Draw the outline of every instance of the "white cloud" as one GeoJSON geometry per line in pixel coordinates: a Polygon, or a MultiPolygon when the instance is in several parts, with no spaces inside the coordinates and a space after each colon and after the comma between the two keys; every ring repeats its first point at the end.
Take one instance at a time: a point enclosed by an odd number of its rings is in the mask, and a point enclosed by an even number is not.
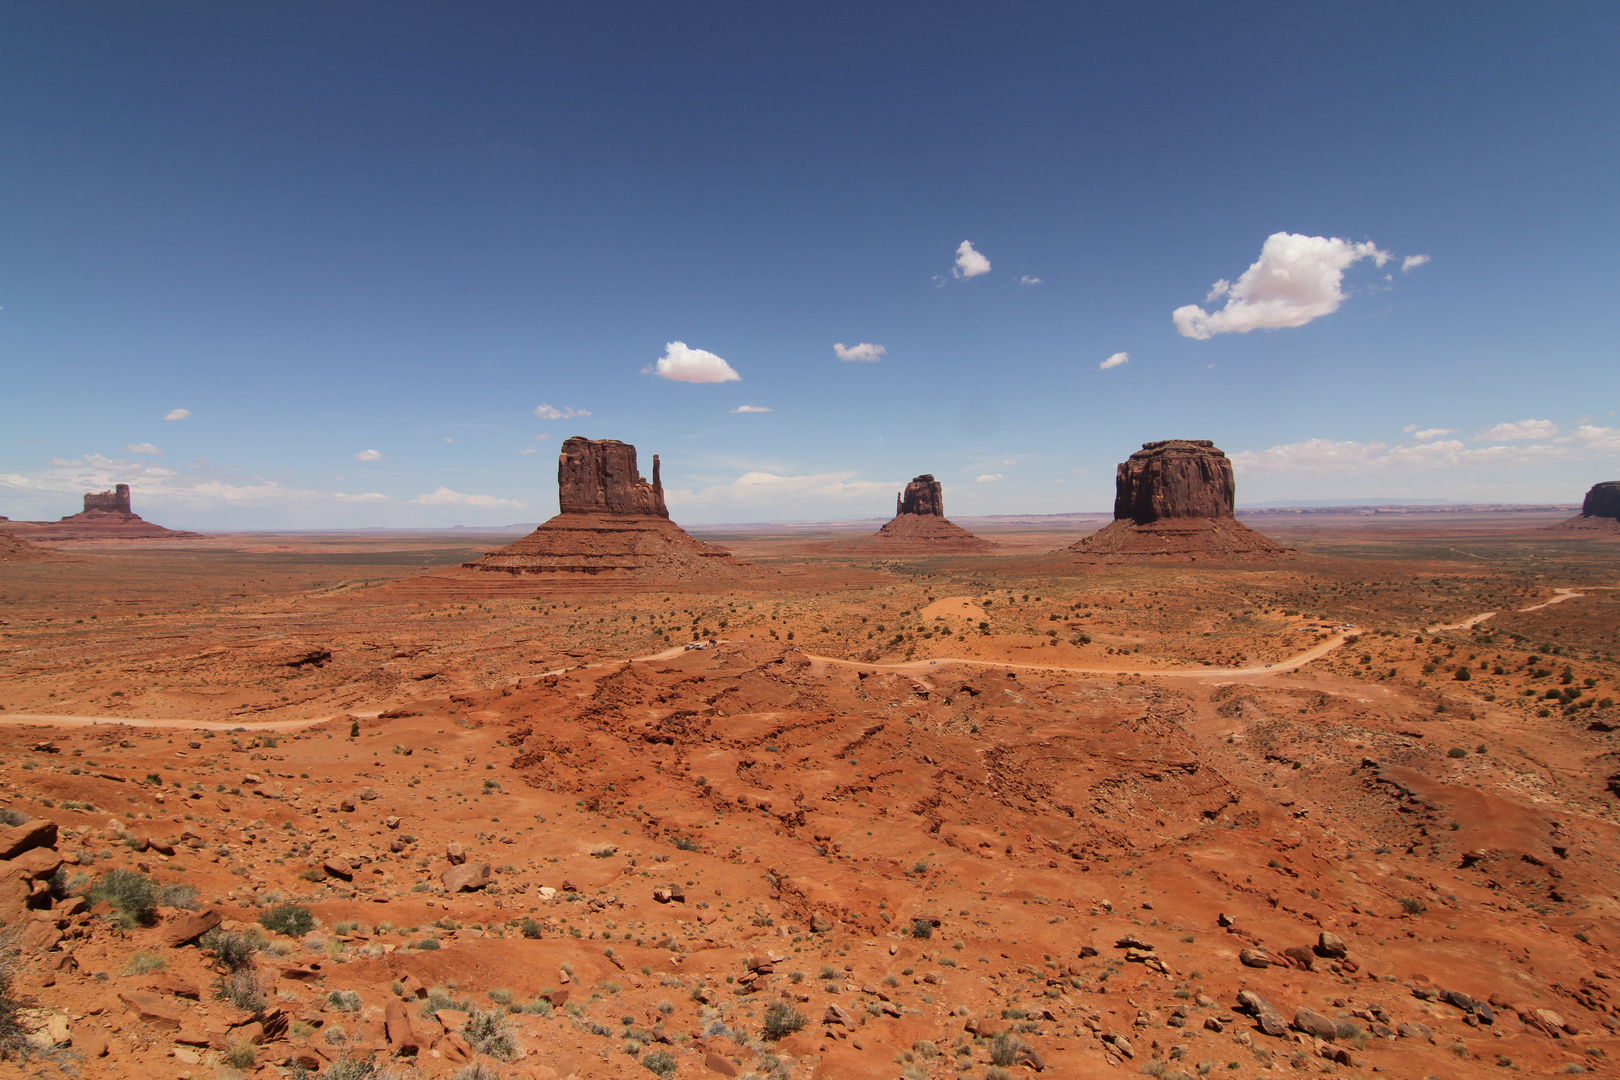
{"type": "Polygon", "coordinates": [[[148,442],[127,444],[124,448],[126,452],[146,454],[163,455],[163,450],[148,442]]]}
{"type": "Polygon", "coordinates": [[[1019,279],[1021,284],[1028,285],[1036,285],[1044,283],[1039,277],[1025,275],[1019,279]]]}
{"type": "Polygon", "coordinates": [[[1001,463],[1005,466],[1016,466],[1018,462],[1014,459],[1004,459],[1001,463]]]}
{"type": "Polygon", "coordinates": [[[1266,239],[1259,259],[1234,283],[1219,280],[1206,298],[1207,303],[1226,295],[1226,305],[1210,314],[1194,304],[1176,308],[1171,317],[1181,335],[1203,341],[1218,333],[1245,333],[1253,330],[1301,326],[1336,310],[1346,297],[1341,288],[1344,270],[1362,258],[1371,258],[1381,267],[1391,256],[1370,242],[1354,243],[1340,239],[1277,232],[1266,239]]]}
{"type": "Polygon", "coordinates": [[[696,383],[719,383],[740,380],[741,376],[723,358],[706,350],[690,348],[683,341],[667,342],[665,355],[657,360],[655,364],[643,369],[643,373],[655,374],[668,380],[696,383]]]}
{"type": "Polygon", "coordinates": [[[439,506],[465,506],[489,509],[504,508],[520,509],[524,504],[514,500],[504,499],[489,495],[462,493],[440,486],[435,492],[415,496],[410,502],[418,505],[439,506]]]}
{"type": "Polygon", "coordinates": [[[525,456],[536,454],[535,448],[522,448],[517,451],[520,455],[525,456]]]}
{"type": "Polygon", "coordinates": [[[773,411],[771,408],[758,405],[744,404],[730,411],[733,413],[743,414],[750,413],[768,413],[773,411]]]}
{"type": "Polygon", "coordinates": [[[589,417],[593,414],[589,410],[569,408],[559,409],[543,402],[534,411],[534,415],[540,418],[549,420],[568,419],[583,417],[589,417]]]}
{"type": "Polygon", "coordinates": [[[1128,353],[1124,352],[1117,352],[1099,363],[1099,370],[1108,370],[1128,363],[1129,359],[1128,353]]]}
{"type": "Polygon", "coordinates": [[[533,437],[535,441],[542,441],[547,440],[552,436],[548,433],[540,433],[533,437]]]}
{"type": "Polygon", "coordinates": [[[387,497],[379,493],[350,494],[342,492],[323,492],[285,487],[276,481],[256,477],[252,483],[227,483],[210,474],[205,462],[199,471],[186,474],[148,462],[131,459],[110,459],[100,454],[89,454],[80,459],[49,459],[46,472],[31,475],[0,474],[0,494],[39,502],[42,498],[65,497],[75,500],[82,492],[107,489],[118,483],[130,483],[138,504],[156,503],[205,511],[214,504],[248,505],[323,504],[348,504],[386,502],[387,497]]]}
{"type": "Polygon", "coordinates": [[[1556,423],[1546,420],[1527,419],[1522,421],[1500,423],[1482,432],[1476,437],[1476,441],[1514,441],[1550,438],[1558,434],[1560,429],[1556,423]]]}
{"type": "MultiPolygon", "coordinates": [[[[1235,471],[1243,474],[1294,473],[1324,475],[1370,476],[1421,469],[1476,468],[1496,470],[1605,459],[1620,455],[1620,429],[1585,424],[1557,438],[1525,445],[1505,445],[1509,442],[1526,442],[1559,430],[1548,421],[1529,421],[1498,425],[1491,431],[1522,430],[1525,424],[1544,425],[1541,436],[1516,436],[1512,439],[1495,439],[1500,445],[1470,447],[1465,441],[1437,437],[1455,432],[1437,429],[1429,441],[1392,446],[1379,442],[1334,441],[1322,438],[1231,455],[1235,471]]],[[[1414,439],[1430,434],[1418,431],[1414,439]]]]}
{"type": "Polygon", "coordinates": [[[1404,257],[1401,268],[1403,272],[1408,272],[1417,267],[1424,265],[1430,261],[1430,256],[1426,254],[1419,254],[1404,257]]]}
{"type": "Polygon", "coordinates": [[[454,444],[455,440],[451,437],[443,437],[441,441],[445,444],[454,444]]]}
{"type": "Polygon", "coordinates": [[[1407,424],[1402,429],[1403,433],[1411,434],[1417,430],[1417,424],[1407,424]]]}
{"type": "Polygon", "coordinates": [[[1003,474],[984,474],[975,478],[975,483],[993,483],[1004,479],[1003,474]]]}
{"type": "Polygon", "coordinates": [[[834,348],[835,355],[839,360],[849,362],[878,362],[886,353],[885,346],[868,343],[860,343],[855,346],[846,348],[842,343],[835,343],[834,348]]]}
{"type": "MultiPolygon", "coordinates": [[[[1440,428],[1431,428],[1413,432],[1413,438],[1420,442],[1426,442],[1442,436],[1456,434],[1458,429],[1440,428]]],[[[1411,427],[1407,427],[1407,431],[1412,432],[1411,427]]]]}
{"type": "Polygon", "coordinates": [[[374,449],[366,449],[352,455],[354,459],[358,461],[368,462],[384,460],[386,456],[374,449]]]}
{"type": "Polygon", "coordinates": [[[987,257],[975,250],[970,241],[965,240],[958,246],[953,276],[964,279],[988,273],[991,269],[991,264],[987,257]]]}
{"type": "Polygon", "coordinates": [[[707,509],[720,507],[747,508],[755,512],[769,507],[793,512],[808,503],[827,502],[870,504],[874,514],[892,506],[896,481],[855,481],[855,472],[834,472],[800,475],[790,475],[753,469],[730,481],[711,484],[694,491],[689,489],[666,489],[666,501],[672,506],[683,506],[707,509]]]}
{"type": "Polygon", "coordinates": [[[169,411],[163,418],[166,421],[177,421],[187,419],[192,415],[189,409],[182,408],[176,408],[169,411]]]}

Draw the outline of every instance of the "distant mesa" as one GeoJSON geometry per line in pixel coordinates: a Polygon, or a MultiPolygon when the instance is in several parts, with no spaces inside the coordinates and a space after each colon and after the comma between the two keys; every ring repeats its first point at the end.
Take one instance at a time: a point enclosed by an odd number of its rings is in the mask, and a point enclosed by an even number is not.
{"type": "Polygon", "coordinates": [[[1117,468],[1114,520],[1111,524],[1068,548],[1088,562],[1266,561],[1286,556],[1289,550],[1235,519],[1235,483],[1230,459],[1209,440],[1167,440],[1147,443],[1117,468]]]}
{"type": "Polygon", "coordinates": [[[659,457],[653,457],[653,476],[650,484],[639,475],[635,446],[615,440],[591,440],[575,436],[562,445],[558,467],[559,513],[523,538],[464,565],[468,569],[520,575],[607,575],[611,577],[673,577],[726,575],[747,564],[735,563],[729,552],[697,540],[670,521],[661,483],[659,457]]]}
{"type": "Polygon", "coordinates": [[[875,533],[854,543],[852,547],[863,551],[880,550],[896,554],[983,552],[995,550],[998,546],[949,521],[944,515],[942,485],[931,473],[914,477],[897,496],[895,517],[875,533]]]}
{"type": "Polygon", "coordinates": [[[0,519],[0,529],[20,539],[33,542],[115,539],[202,539],[201,533],[170,529],[144,520],[132,510],[130,485],[118,483],[113,490],[83,494],[83,511],[54,522],[14,522],[0,519]]]}
{"type": "Polygon", "coordinates": [[[1584,498],[1581,514],[1559,523],[1552,528],[1563,530],[1620,534],[1620,481],[1605,481],[1593,485],[1584,498]]]}

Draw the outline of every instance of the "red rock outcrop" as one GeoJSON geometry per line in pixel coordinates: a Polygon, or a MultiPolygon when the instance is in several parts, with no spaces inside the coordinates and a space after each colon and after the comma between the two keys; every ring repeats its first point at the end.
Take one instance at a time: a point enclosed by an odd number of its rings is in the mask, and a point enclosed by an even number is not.
{"type": "Polygon", "coordinates": [[[615,440],[591,440],[573,436],[563,444],[559,458],[558,475],[560,513],[518,541],[464,565],[466,569],[514,574],[572,574],[659,578],[701,576],[732,573],[737,566],[728,551],[696,540],[668,519],[656,454],[651,484],[639,476],[635,446],[615,440]]]}
{"type": "Polygon", "coordinates": [[[1593,485],[1584,498],[1581,514],[1554,525],[1554,529],[1620,534],[1620,481],[1605,481],[1593,485]]]}
{"type": "Polygon", "coordinates": [[[923,474],[914,478],[897,497],[895,517],[874,534],[846,547],[862,550],[880,550],[895,554],[923,554],[992,551],[996,545],[951,522],[944,516],[942,486],[931,474],[923,474]]]}
{"type": "Polygon", "coordinates": [[[131,486],[119,483],[114,490],[83,494],[83,512],[65,517],[55,522],[14,522],[0,519],[0,529],[22,539],[33,541],[57,541],[113,539],[201,539],[203,535],[193,532],[169,529],[146,521],[131,509],[131,486]]]}
{"type": "Polygon", "coordinates": [[[1147,443],[1116,469],[1115,522],[1069,548],[1090,562],[1164,561],[1262,561],[1282,557],[1288,550],[1235,520],[1235,483],[1230,460],[1208,440],[1165,440],[1147,443]]]}

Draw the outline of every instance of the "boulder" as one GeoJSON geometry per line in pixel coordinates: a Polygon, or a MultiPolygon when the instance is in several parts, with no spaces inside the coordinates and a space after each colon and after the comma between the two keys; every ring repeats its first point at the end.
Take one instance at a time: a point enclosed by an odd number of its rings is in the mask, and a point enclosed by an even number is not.
{"type": "Polygon", "coordinates": [[[491,865],[487,862],[466,863],[448,868],[441,876],[441,881],[445,889],[452,894],[465,891],[471,891],[485,887],[491,881],[491,865]]]}
{"type": "Polygon", "coordinates": [[[1263,949],[1250,947],[1240,950],[1239,957],[1240,961],[1244,966],[1256,968],[1267,968],[1275,964],[1275,959],[1263,949]]]}
{"type": "Polygon", "coordinates": [[[11,860],[31,849],[43,847],[55,847],[57,840],[57,825],[53,820],[28,821],[22,825],[0,828],[0,860],[11,860]]]}
{"type": "Polygon", "coordinates": [[[223,916],[216,909],[199,912],[187,912],[165,922],[158,932],[160,941],[165,947],[177,948],[194,942],[204,934],[220,925],[223,916]]]}
{"type": "Polygon", "coordinates": [[[1336,1037],[1338,1024],[1331,1019],[1306,1007],[1296,1010],[1291,1026],[1296,1030],[1318,1039],[1331,1040],[1336,1037]]]}
{"type": "Polygon", "coordinates": [[[1335,959],[1344,959],[1347,955],[1348,949],[1346,944],[1341,937],[1326,931],[1322,931],[1315,949],[1316,955],[1324,958],[1335,959]]]}
{"type": "Polygon", "coordinates": [[[346,881],[351,881],[353,877],[353,869],[346,860],[339,857],[330,857],[323,862],[322,868],[327,875],[346,881]]]}
{"type": "Polygon", "coordinates": [[[1298,946],[1292,946],[1283,950],[1283,956],[1291,965],[1306,971],[1313,971],[1315,958],[1311,950],[1298,946]]]}
{"type": "Polygon", "coordinates": [[[136,990],[138,991],[121,991],[118,995],[119,1000],[142,1020],[159,1026],[178,1030],[184,1017],[182,1010],[169,1000],[155,993],[136,990]]]}
{"type": "Polygon", "coordinates": [[[1287,1032],[1287,1025],[1281,1013],[1268,1001],[1253,991],[1245,990],[1238,994],[1239,1007],[1255,1018],[1257,1025],[1263,1033],[1275,1037],[1284,1037],[1287,1032]]]}
{"type": "Polygon", "coordinates": [[[460,843],[451,841],[447,846],[446,853],[447,860],[456,866],[466,862],[466,852],[460,843]]]}
{"type": "Polygon", "coordinates": [[[388,1000],[385,1010],[385,1030],[391,1054],[395,1055],[406,1054],[413,1055],[431,1047],[431,1041],[425,1040],[413,1022],[410,1010],[401,999],[388,1000]]]}

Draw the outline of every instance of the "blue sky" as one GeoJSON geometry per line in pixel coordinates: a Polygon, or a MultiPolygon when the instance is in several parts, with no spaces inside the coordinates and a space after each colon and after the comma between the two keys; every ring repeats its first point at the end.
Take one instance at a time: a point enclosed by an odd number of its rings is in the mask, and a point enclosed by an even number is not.
{"type": "Polygon", "coordinates": [[[0,515],[50,519],[77,509],[79,491],[130,481],[139,512],[171,526],[243,529],[540,521],[555,511],[555,452],[568,435],[621,438],[662,457],[673,516],[689,523],[885,516],[905,479],[934,472],[952,515],[1108,509],[1114,464],[1152,438],[1213,438],[1237,463],[1240,502],[1381,497],[1528,502],[1577,500],[1591,483],[1620,475],[1620,364],[1616,357],[1620,6],[1604,4],[467,5],[463,4],[3,4],[0,12],[0,515]]]}

